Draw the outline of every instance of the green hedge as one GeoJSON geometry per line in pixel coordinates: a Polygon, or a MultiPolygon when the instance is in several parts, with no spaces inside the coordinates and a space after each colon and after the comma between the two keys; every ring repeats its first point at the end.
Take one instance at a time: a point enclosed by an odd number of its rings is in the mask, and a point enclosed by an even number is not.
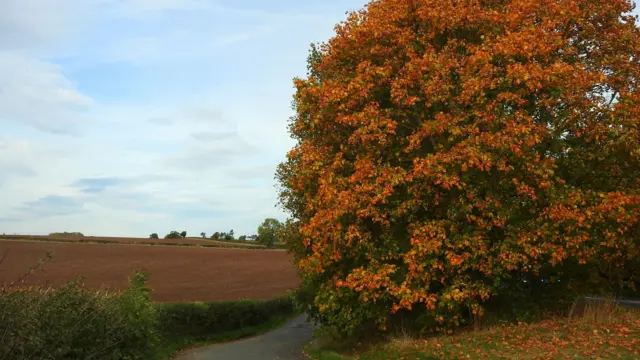
{"type": "Polygon", "coordinates": [[[79,280],[56,289],[32,288],[16,290],[0,289],[0,359],[24,360],[28,359],[59,360],[89,359],[96,360],[143,360],[164,359],[177,350],[191,344],[209,340],[242,337],[268,328],[284,317],[290,316],[294,312],[291,297],[285,297],[264,301],[215,302],[207,303],[152,303],[144,284],[149,276],[143,272],[136,272],[130,279],[130,287],[120,294],[85,289],[79,280]]]}
{"type": "Polygon", "coordinates": [[[255,326],[268,322],[271,318],[292,314],[294,310],[290,296],[264,301],[252,301],[248,300],[227,302],[216,302],[204,303],[200,302],[190,303],[165,303],[157,304],[157,314],[160,326],[160,332],[166,337],[185,336],[197,341],[208,340],[213,334],[255,326]]]}
{"type": "Polygon", "coordinates": [[[72,282],[58,289],[33,288],[14,290],[3,289],[0,293],[0,334],[3,334],[0,343],[0,359],[22,360],[27,359],[55,360],[60,359],[95,359],[99,360],[134,359],[151,359],[160,342],[156,312],[149,298],[148,289],[143,287],[148,275],[138,272],[131,277],[129,289],[121,293],[111,293],[85,289],[80,281],[72,282]]]}

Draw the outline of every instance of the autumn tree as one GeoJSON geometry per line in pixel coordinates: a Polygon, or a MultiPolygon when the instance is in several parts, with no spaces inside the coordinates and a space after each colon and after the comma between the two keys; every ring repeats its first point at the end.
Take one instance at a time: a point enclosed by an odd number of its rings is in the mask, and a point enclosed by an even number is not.
{"type": "Polygon", "coordinates": [[[319,321],[348,333],[374,325],[383,330],[402,317],[423,328],[448,328],[481,314],[492,300],[504,296],[551,293],[570,297],[593,291],[631,291],[640,274],[640,89],[640,32],[630,12],[634,5],[629,0],[376,0],[337,26],[335,37],[310,52],[308,77],[295,80],[294,115],[288,130],[297,143],[276,173],[281,186],[280,201],[298,227],[288,243],[302,274],[306,311],[319,321]]]}

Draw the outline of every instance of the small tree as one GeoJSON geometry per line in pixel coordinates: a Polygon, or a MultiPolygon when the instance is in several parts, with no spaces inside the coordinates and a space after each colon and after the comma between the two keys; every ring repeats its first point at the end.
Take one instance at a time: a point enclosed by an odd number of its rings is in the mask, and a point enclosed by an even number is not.
{"type": "Polygon", "coordinates": [[[186,231],[182,231],[180,234],[180,235],[182,238],[186,238],[187,234],[187,233],[186,231]]]}
{"type": "Polygon", "coordinates": [[[215,240],[219,240],[221,237],[219,232],[215,232],[211,235],[211,239],[215,240]]]}
{"type": "Polygon", "coordinates": [[[258,228],[258,237],[261,243],[265,245],[268,248],[272,247],[276,240],[276,235],[281,227],[282,227],[282,223],[281,223],[276,219],[271,218],[267,218],[258,228]]]}
{"type": "Polygon", "coordinates": [[[200,234],[203,239],[206,239],[206,233],[205,232],[201,232],[201,234],[200,234]]]}
{"type": "Polygon", "coordinates": [[[246,241],[247,240],[247,236],[245,235],[243,235],[239,237],[238,240],[242,241],[246,241]]]}
{"type": "Polygon", "coordinates": [[[151,234],[150,234],[149,238],[152,239],[159,239],[159,237],[157,233],[153,233],[151,234]]]}
{"type": "Polygon", "coordinates": [[[172,231],[163,238],[168,239],[179,239],[183,237],[182,234],[177,231],[172,231]]]}

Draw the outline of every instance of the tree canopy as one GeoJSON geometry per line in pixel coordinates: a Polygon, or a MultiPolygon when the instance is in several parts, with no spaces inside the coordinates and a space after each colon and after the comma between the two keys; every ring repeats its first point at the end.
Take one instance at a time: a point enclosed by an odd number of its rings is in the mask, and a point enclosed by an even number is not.
{"type": "Polygon", "coordinates": [[[374,323],[384,330],[400,316],[408,315],[423,328],[448,328],[483,313],[486,303],[504,294],[525,294],[524,284],[550,288],[539,293],[572,296],[590,291],[628,291],[640,276],[640,32],[630,12],[634,6],[629,0],[500,0],[464,1],[442,0],[376,0],[338,25],[334,38],[310,51],[308,77],[295,80],[294,115],[288,130],[297,143],[278,170],[281,204],[296,222],[297,240],[290,244],[303,279],[307,311],[318,320],[348,333],[374,323]]]}
{"type": "Polygon", "coordinates": [[[267,247],[272,247],[276,241],[278,232],[282,225],[277,219],[267,218],[258,228],[258,241],[263,244],[267,247]]]}

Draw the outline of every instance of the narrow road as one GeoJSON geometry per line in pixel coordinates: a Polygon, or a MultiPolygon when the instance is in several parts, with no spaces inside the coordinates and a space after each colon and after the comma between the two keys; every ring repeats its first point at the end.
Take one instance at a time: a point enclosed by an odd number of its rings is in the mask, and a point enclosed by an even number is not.
{"type": "Polygon", "coordinates": [[[312,340],[313,325],[307,322],[304,314],[289,321],[282,327],[268,333],[253,338],[188,350],[176,358],[176,360],[303,360],[302,347],[312,340]]]}

